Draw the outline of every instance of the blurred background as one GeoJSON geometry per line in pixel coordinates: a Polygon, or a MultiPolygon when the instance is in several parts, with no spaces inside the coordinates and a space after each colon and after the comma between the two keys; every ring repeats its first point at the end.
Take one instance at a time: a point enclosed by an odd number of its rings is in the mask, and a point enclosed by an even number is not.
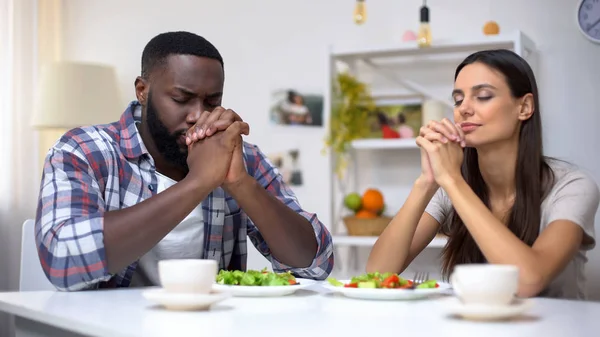
{"type": "MultiPolygon", "coordinates": [[[[336,174],[335,152],[325,148],[336,94],[331,90],[337,79],[333,74],[348,68],[354,79],[367,86],[374,107],[395,105],[399,108],[385,109],[388,123],[396,131],[402,125],[397,115],[407,106],[422,106],[422,115],[447,112],[455,67],[470,49],[484,48],[489,41],[524,51],[533,64],[540,89],[546,154],[572,161],[600,180],[600,94],[600,45],[591,32],[582,32],[581,0],[429,0],[429,23],[420,22],[423,0],[257,0],[168,0],[0,0],[0,291],[18,289],[21,229],[24,220],[35,216],[41,166],[47,150],[65,130],[75,126],[115,121],[134,97],[134,80],[140,73],[141,53],[146,43],[157,34],[168,31],[185,30],[204,36],[218,48],[224,59],[226,79],[223,105],[238,112],[251,126],[251,134],[246,139],[270,155],[293,152],[288,169],[302,178],[292,185],[303,207],[317,215],[340,238],[336,274],[360,268],[376,233],[354,240],[342,218],[353,214],[343,198],[354,192],[362,196],[370,188],[382,193],[387,208],[377,216],[393,215],[406,195],[407,187],[418,172],[418,153],[409,139],[395,138],[386,143],[355,143],[355,147],[370,150],[345,155],[350,165],[341,177],[336,174]],[[376,71],[355,60],[373,60],[378,51],[407,57],[391,70],[376,71]],[[421,48],[415,40],[427,23],[432,37],[421,48]],[[300,97],[289,101],[299,119],[282,118],[288,96],[300,97]],[[440,101],[442,108],[423,108],[440,101]],[[436,46],[451,46],[445,51],[436,52],[436,46]]],[[[600,250],[590,252],[587,272],[591,298],[600,300],[600,250]]],[[[268,266],[268,262],[253,250],[249,258],[249,268],[268,266]]],[[[0,335],[8,335],[11,330],[8,317],[0,317],[0,335]]],[[[433,249],[427,262],[434,268],[439,249],[433,249]]],[[[383,134],[364,136],[382,142],[383,134]]],[[[414,118],[413,108],[406,117],[414,118]]],[[[361,140],[359,135],[348,140],[361,140]]]]}

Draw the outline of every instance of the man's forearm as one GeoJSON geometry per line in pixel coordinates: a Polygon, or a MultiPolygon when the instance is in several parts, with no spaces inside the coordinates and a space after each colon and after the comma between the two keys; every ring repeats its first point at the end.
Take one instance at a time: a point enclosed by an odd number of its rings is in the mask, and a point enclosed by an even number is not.
{"type": "Polygon", "coordinates": [[[151,249],[188,215],[200,202],[206,198],[211,191],[209,187],[203,187],[189,179],[185,178],[178,183],[161,193],[133,206],[123,209],[108,212],[104,214],[104,243],[109,273],[117,273],[151,249]]]}
{"type": "Polygon", "coordinates": [[[294,268],[302,268],[310,266],[317,253],[317,243],[314,230],[310,222],[305,218],[287,206],[267,191],[251,176],[248,176],[235,185],[226,188],[227,192],[232,196],[257,227],[270,248],[272,254],[279,261],[294,268]]]}

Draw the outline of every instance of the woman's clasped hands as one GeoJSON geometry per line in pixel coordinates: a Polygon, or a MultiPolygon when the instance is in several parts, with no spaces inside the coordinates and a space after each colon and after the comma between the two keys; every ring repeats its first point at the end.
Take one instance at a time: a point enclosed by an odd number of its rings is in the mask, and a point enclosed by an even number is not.
{"type": "Polygon", "coordinates": [[[466,145],[465,139],[465,135],[460,125],[445,118],[441,121],[431,121],[426,125],[421,127],[419,135],[416,139],[416,143],[421,149],[421,155],[427,158],[422,158],[423,174],[433,180],[442,187],[451,182],[461,178],[461,167],[463,160],[463,150],[466,145]]]}

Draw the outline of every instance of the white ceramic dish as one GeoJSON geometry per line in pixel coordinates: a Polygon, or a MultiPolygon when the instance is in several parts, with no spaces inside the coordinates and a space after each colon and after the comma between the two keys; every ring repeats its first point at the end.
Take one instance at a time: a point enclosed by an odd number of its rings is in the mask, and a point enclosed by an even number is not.
{"type": "Polygon", "coordinates": [[[286,286],[248,286],[230,285],[214,284],[212,289],[221,292],[227,292],[236,297],[274,297],[291,295],[297,291],[318,283],[317,281],[307,279],[297,278],[296,280],[299,284],[286,286]]]}
{"type": "Polygon", "coordinates": [[[216,276],[218,266],[216,260],[202,259],[171,259],[167,260],[162,260],[158,262],[158,269],[161,287],[172,293],[202,293],[206,294],[210,293],[212,284],[216,276]]]}
{"type": "Polygon", "coordinates": [[[448,309],[449,314],[457,316],[467,320],[486,321],[508,320],[520,316],[532,307],[533,302],[531,300],[523,299],[516,299],[511,303],[507,305],[468,304],[464,304],[457,298],[450,298],[446,304],[448,309]]]}
{"type": "Polygon", "coordinates": [[[206,310],[212,305],[231,297],[231,294],[224,292],[213,292],[206,294],[184,293],[177,293],[169,292],[162,288],[157,288],[142,292],[143,297],[152,302],[160,305],[169,310],[185,311],[194,310],[206,310]]]}
{"type": "Polygon", "coordinates": [[[507,305],[512,302],[518,289],[519,271],[518,267],[511,265],[477,264],[463,264],[455,267],[450,279],[455,295],[465,303],[476,304],[474,303],[501,305],[507,305]]]}
{"type": "MultiPolygon", "coordinates": [[[[438,288],[423,289],[384,289],[362,288],[350,288],[334,286],[328,283],[323,283],[324,287],[334,292],[339,293],[349,298],[373,300],[409,300],[426,298],[430,296],[447,292],[452,287],[448,284],[443,282],[438,282],[439,286],[438,288]]],[[[339,280],[346,285],[350,280],[339,280]]]]}

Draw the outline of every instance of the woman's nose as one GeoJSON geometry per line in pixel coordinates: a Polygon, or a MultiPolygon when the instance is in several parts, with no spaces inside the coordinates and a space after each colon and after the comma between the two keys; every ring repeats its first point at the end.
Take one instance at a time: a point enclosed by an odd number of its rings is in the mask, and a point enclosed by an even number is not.
{"type": "Polygon", "coordinates": [[[463,100],[458,108],[459,113],[462,115],[472,115],[473,113],[472,105],[470,99],[465,98],[463,100]]]}

